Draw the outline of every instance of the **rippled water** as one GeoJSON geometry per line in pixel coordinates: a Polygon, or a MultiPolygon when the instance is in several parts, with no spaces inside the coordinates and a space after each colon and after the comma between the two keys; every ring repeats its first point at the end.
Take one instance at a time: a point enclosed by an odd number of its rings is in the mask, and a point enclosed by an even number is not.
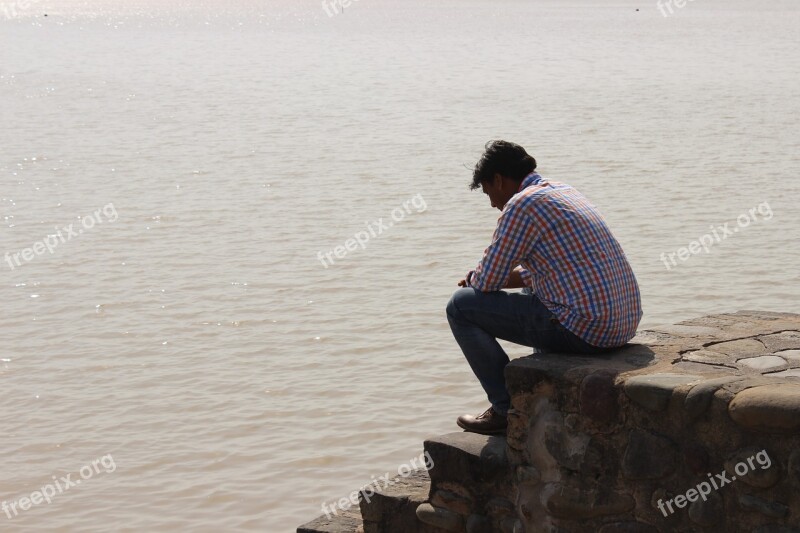
{"type": "Polygon", "coordinates": [[[10,519],[0,513],[1,531],[288,531],[321,513],[321,506],[420,454],[422,438],[454,430],[456,415],[485,408],[485,399],[449,332],[442,310],[459,277],[477,262],[498,217],[481,194],[467,190],[471,167],[489,138],[521,142],[537,158],[542,175],[577,186],[601,208],[629,257],[642,287],[646,327],[709,313],[749,308],[797,311],[800,225],[797,86],[799,9],[796,3],[698,0],[664,18],[654,2],[354,1],[343,13],[330,18],[318,2],[135,3],[106,1],[36,2],[0,24],[0,254],[0,298],[5,309],[0,352],[2,458],[0,498],[12,503],[102,457],[113,456],[115,469],[97,470],[82,483],[10,519]],[[740,214],[747,226],[667,269],[662,258],[726,224],[735,229],[740,214]],[[54,249],[18,255],[43,240],[54,249]],[[338,252],[358,233],[364,245],[338,252]]]}

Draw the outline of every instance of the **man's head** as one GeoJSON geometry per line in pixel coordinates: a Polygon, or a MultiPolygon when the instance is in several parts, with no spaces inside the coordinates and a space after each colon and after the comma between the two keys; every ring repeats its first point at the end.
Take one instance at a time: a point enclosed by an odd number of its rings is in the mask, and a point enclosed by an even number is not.
{"type": "Polygon", "coordinates": [[[492,207],[502,210],[510,198],[517,193],[523,179],[536,169],[536,160],[527,153],[523,147],[511,142],[499,140],[486,143],[484,154],[475,166],[471,189],[482,188],[483,192],[489,196],[492,207]]]}

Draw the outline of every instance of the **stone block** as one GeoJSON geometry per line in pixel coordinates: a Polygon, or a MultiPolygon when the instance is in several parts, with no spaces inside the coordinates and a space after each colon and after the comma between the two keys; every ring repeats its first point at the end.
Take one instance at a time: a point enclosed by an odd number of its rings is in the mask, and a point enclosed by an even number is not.
{"type": "Polygon", "coordinates": [[[754,338],[746,338],[737,340],[711,344],[706,346],[706,350],[723,354],[736,358],[740,358],[745,357],[762,355],[770,352],[763,343],[754,338]]]}
{"type": "Polygon", "coordinates": [[[800,433],[800,383],[796,384],[779,384],[750,388],[738,393],[729,405],[729,413],[732,419],[740,426],[752,431],[760,431],[780,433],[800,433]]]}
{"type": "Polygon", "coordinates": [[[756,511],[766,516],[773,518],[785,518],[789,513],[789,508],[785,505],[778,502],[766,500],[752,495],[741,494],[738,499],[740,505],[746,509],[756,511]]]}
{"type": "Polygon", "coordinates": [[[684,458],[684,462],[691,471],[696,474],[700,474],[709,471],[710,457],[708,452],[704,447],[697,444],[690,444],[685,446],[683,452],[684,458]]]}
{"type": "Polygon", "coordinates": [[[493,533],[492,522],[488,517],[482,515],[472,514],[467,518],[466,525],[466,533],[493,533]]]}
{"type": "Polygon", "coordinates": [[[573,520],[582,520],[605,516],[621,514],[632,510],[635,506],[635,501],[630,494],[609,490],[578,488],[566,485],[554,484],[547,492],[546,507],[549,513],[555,517],[573,520]]]}
{"type": "Polygon", "coordinates": [[[699,499],[689,504],[688,513],[690,520],[696,524],[701,526],[708,527],[719,526],[726,523],[723,500],[717,492],[712,492],[705,500],[699,499]]]}
{"type": "Polygon", "coordinates": [[[563,424],[550,424],[545,427],[544,435],[546,448],[549,453],[558,463],[561,467],[575,471],[579,471],[584,460],[584,456],[591,437],[585,433],[573,431],[568,428],[563,424]]]}
{"type": "Polygon", "coordinates": [[[736,364],[762,372],[766,372],[772,370],[776,370],[787,365],[787,361],[780,357],[773,355],[763,355],[761,356],[739,359],[736,364]]]}
{"type": "Polygon", "coordinates": [[[412,472],[408,477],[398,477],[395,482],[375,492],[361,490],[359,497],[360,513],[364,520],[379,522],[387,516],[400,516],[404,514],[408,516],[413,516],[415,507],[425,501],[429,495],[430,481],[425,470],[412,472]]]}
{"type": "Polygon", "coordinates": [[[800,350],[800,331],[786,331],[767,335],[762,335],[757,338],[766,346],[766,348],[771,352],[794,349],[795,350],[800,350]]]}
{"type": "Polygon", "coordinates": [[[684,407],[690,420],[694,420],[706,412],[716,391],[723,385],[744,379],[738,376],[724,376],[719,378],[708,379],[700,382],[692,387],[684,400],[684,407]]]}
{"type": "Polygon", "coordinates": [[[312,521],[297,528],[297,533],[355,533],[362,525],[362,521],[361,517],[354,513],[347,512],[343,513],[340,510],[338,515],[331,514],[330,517],[323,515],[312,521]]]}
{"type": "Polygon", "coordinates": [[[486,509],[488,515],[494,518],[511,516],[515,516],[515,509],[513,503],[504,498],[499,498],[495,497],[487,502],[486,509]]]}
{"type": "Polygon", "coordinates": [[[781,478],[781,466],[765,448],[752,446],[738,450],[724,462],[725,470],[739,481],[756,488],[768,488],[774,486],[781,478]],[[739,472],[735,471],[739,464],[739,472]]]}
{"type": "Polygon", "coordinates": [[[789,369],[777,372],[773,372],[764,374],[765,377],[778,378],[796,378],[800,377],[800,368],[795,368],[793,369],[789,369]]]}
{"type": "Polygon", "coordinates": [[[673,392],[676,387],[702,379],[701,376],[670,373],[659,373],[661,374],[641,375],[630,377],[625,381],[624,388],[626,395],[639,405],[651,411],[657,412],[665,410],[668,405],[673,392]]]}
{"type": "Polygon", "coordinates": [[[643,430],[635,429],[630,432],[628,443],[622,461],[622,470],[625,477],[632,480],[659,479],[665,476],[673,470],[677,462],[677,453],[674,443],[665,437],[643,430]]]}
{"type": "Polygon", "coordinates": [[[424,442],[425,451],[429,452],[434,465],[429,474],[432,483],[435,487],[439,482],[453,481],[476,484],[494,481],[499,477],[504,475],[507,467],[506,439],[501,436],[488,436],[467,432],[456,432],[429,439],[424,442]]]}
{"type": "Polygon", "coordinates": [[[473,505],[471,500],[453,492],[447,490],[439,489],[434,492],[431,498],[430,503],[437,507],[444,508],[466,516],[471,514],[473,505]]]}
{"type": "Polygon", "coordinates": [[[518,483],[531,483],[538,484],[541,480],[541,475],[537,468],[533,466],[529,466],[519,465],[516,470],[516,478],[518,483]]]}
{"type": "Polygon", "coordinates": [[[616,373],[608,370],[600,370],[590,374],[582,380],[580,388],[580,406],[582,414],[596,422],[603,424],[612,422],[617,418],[618,406],[618,391],[615,385],[616,373]]]}
{"type": "Polygon", "coordinates": [[[788,361],[792,365],[800,365],[800,349],[789,349],[791,350],[778,351],[773,354],[781,357],[788,361]]]}
{"type": "Polygon", "coordinates": [[[416,516],[421,522],[440,529],[451,532],[463,532],[465,525],[464,518],[457,513],[441,508],[435,507],[428,503],[422,503],[416,510],[416,516]]]}

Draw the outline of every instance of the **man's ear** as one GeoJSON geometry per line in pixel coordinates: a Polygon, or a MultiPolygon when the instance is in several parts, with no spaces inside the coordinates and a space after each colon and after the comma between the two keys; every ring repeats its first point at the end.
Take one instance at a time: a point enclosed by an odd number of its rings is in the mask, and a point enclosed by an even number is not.
{"type": "Polygon", "coordinates": [[[494,188],[498,189],[502,188],[503,180],[503,178],[501,174],[497,173],[495,173],[493,177],[493,181],[492,183],[494,188]]]}

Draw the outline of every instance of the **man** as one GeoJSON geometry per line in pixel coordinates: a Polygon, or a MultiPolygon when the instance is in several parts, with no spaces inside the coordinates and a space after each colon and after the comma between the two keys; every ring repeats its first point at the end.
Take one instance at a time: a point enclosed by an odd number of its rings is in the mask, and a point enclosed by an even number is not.
{"type": "Polygon", "coordinates": [[[548,352],[595,354],[624,345],[634,336],[642,314],[638,284],[621,247],[610,231],[598,210],[578,191],[566,184],[548,181],[536,172],[536,161],[520,146],[504,140],[487,143],[485,152],[475,167],[471,189],[482,188],[494,208],[502,211],[492,241],[476,268],[465,276],[447,306],[447,318],[453,333],[492,406],[478,417],[465,415],[458,418],[457,424],[465,430],[485,434],[503,433],[506,429],[510,397],[505,385],[504,368],[510,360],[496,339],[502,339],[548,352]],[[524,288],[522,292],[506,292],[502,289],[524,288]]]}

